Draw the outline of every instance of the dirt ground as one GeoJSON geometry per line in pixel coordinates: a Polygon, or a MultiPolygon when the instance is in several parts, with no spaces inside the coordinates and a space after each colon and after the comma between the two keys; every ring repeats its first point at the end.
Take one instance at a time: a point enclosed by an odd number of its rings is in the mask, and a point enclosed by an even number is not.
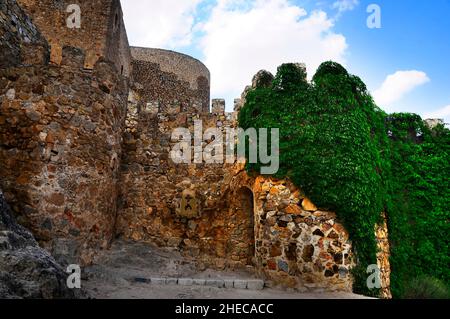
{"type": "Polygon", "coordinates": [[[148,279],[156,277],[177,278],[224,279],[257,279],[250,271],[245,269],[238,271],[216,271],[212,270],[198,271],[193,262],[185,259],[177,252],[154,247],[146,244],[121,241],[116,241],[110,249],[102,254],[95,265],[83,269],[82,287],[94,298],[101,299],[362,299],[366,297],[350,293],[317,291],[313,292],[299,292],[291,289],[287,290],[275,288],[265,288],[261,290],[248,290],[221,288],[202,286],[158,285],[147,283],[148,279]]]}

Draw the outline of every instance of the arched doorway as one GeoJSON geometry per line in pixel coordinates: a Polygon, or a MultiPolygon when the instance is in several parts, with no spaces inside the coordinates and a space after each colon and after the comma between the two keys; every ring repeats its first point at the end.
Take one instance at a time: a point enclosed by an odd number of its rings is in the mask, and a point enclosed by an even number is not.
{"type": "Polygon", "coordinates": [[[239,245],[241,249],[240,250],[241,260],[246,260],[247,265],[254,265],[255,249],[255,233],[254,226],[255,228],[254,217],[254,198],[253,193],[248,187],[243,187],[238,190],[237,195],[238,204],[237,206],[236,215],[238,222],[238,232],[241,236],[239,245]]]}

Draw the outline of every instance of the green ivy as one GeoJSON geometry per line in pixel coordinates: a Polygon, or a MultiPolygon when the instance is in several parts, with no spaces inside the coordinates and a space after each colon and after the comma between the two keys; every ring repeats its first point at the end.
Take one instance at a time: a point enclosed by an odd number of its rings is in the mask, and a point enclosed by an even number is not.
{"type": "MultiPolygon", "coordinates": [[[[353,271],[355,279],[354,292],[377,297],[378,291],[368,289],[366,285],[366,270],[368,265],[376,263],[376,243],[373,226],[381,219],[380,212],[387,212],[392,244],[392,288],[395,296],[401,296],[403,282],[423,273],[448,281],[448,241],[444,235],[448,230],[448,172],[449,131],[443,127],[430,131],[423,123],[419,116],[410,114],[394,114],[389,116],[376,106],[364,83],[358,77],[351,75],[338,63],[326,62],[319,67],[310,84],[306,78],[306,72],[300,65],[284,63],[271,83],[267,74],[263,74],[263,80],[247,94],[246,102],[239,115],[239,125],[243,128],[280,128],[280,169],[275,177],[289,178],[322,208],[335,211],[349,232],[356,251],[357,265],[353,271]]],[[[261,163],[247,165],[248,171],[259,171],[261,163]]]]}
{"type": "Polygon", "coordinates": [[[448,287],[450,282],[449,232],[450,172],[449,160],[450,150],[450,131],[441,125],[431,130],[425,125],[419,116],[412,114],[393,114],[388,119],[389,134],[391,135],[392,161],[392,198],[390,202],[389,219],[391,250],[392,256],[391,261],[392,273],[391,278],[393,295],[397,297],[404,297],[404,289],[412,280],[426,276],[433,277],[442,280],[448,287]]]}

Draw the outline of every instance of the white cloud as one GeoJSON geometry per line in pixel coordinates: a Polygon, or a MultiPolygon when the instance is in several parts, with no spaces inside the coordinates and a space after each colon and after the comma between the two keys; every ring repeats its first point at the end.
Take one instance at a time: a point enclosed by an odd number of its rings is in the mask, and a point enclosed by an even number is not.
{"type": "Polygon", "coordinates": [[[122,2],[125,23],[130,44],[136,46],[151,47],[174,48],[189,45],[192,40],[192,30],[194,23],[194,19],[195,9],[202,0],[127,0],[122,2]]]}
{"type": "Polygon", "coordinates": [[[342,12],[350,11],[356,8],[357,5],[358,7],[359,1],[360,0],[337,0],[339,1],[335,1],[332,6],[334,8],[332,9],[337,9],[339,13],[344,13],[342,12]]]}
{"type": "Polygon", "coordinates": [[[395,73],[388,76],[387,77],[380,88],[373,92],[373,95],[376,103],[381,107],[387,108],[389,110],[390,105],[395,102],[400,100],[406,95],[412,91],[416,88],[426,83],[430,82],[430,80],[426,73],[420,71],[412,70],[410,71],[398,71],[395,73]]]}
{"type": "Polygon", "coordinates": [[[262,68],[276,73],[276,67],[285,62],[306,62],[310,75],[314,73],[318,66],[326,60],[332,60],[345,64],[344,54],[347,48],[346,40],[344,36],[333,32],[333,21],[322,11],[315,11],[309,14],[304,9],[292,4],[287,0],[258,0],[252,1],[218,0],[217,6],[213,9],[209,20],[202,25],[202,30],[205,34],[201,41],[201,47],[205,56],[205,62],[212,75],[212,97],[225,97],[231,99],[240,95],[246,85],[250,84],[252,76],[262,68]]]}
{"type": "Polygon", "coordinates": [[[435,111],[429,112],[424,114],[424,119],[444,119],[446,123],[450,123],[450,105],[449,105],[435,111]]]}

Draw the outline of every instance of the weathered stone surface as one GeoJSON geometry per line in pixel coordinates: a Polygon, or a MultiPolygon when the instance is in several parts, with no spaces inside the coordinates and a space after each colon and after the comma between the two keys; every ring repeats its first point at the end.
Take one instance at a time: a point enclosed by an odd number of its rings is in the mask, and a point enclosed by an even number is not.
{"type": "Polygon", "coordinates": [[[205,283],[206,286],[221,288],[224,287],[224,281],[220,279],[207,279],[205,283]]]}
{"type": "Polygon", "coordinates": [[[306,199],[303,199],[302,204],[303,209],[307,211],[316,211],[317,209],[317,208],[308,198],[304,198],[306,199]]]}
{"type": "Polygon", "coordinates": [[[192,100],[198,100],[198,112],[209,112],[210,106],[210,72],[203,63],[189,56],[175,52],[161,49],[131,47],[131,53],[133,60],[133,64],[140,66],[139,70],[133,70],[135,79],[146,87],[148,91],[151,87],[150,83],[143,81],[144,71],[149,67],[157,67],[152,69],[154,76],[149,81],[155,81],[159,74],[165,82],[161,82],[156,89],[157,96],[149,97],[149,101],[159,97],[163,103],[167,101],[166,98],[173,96],[181,103],[185,97],[192,100]],[[166,89],[170,89],[171,93],[166,89]]]}
{"type": "Polygon", "coordinates": [[[225,279],[224,282],[224,287],[229,289],[234,288],[234,280],[230,279],[225,279]]]}
{"type": "Polygon", "coordinates": [[[166,278],[162,278],[154,277],[155,278],[151,278],[151,280],[150,280],[152,284],[157,285],[165,285],[166,283],[166,278]]]}
{"type": "Polygon", "coordinates": [[[193,279],[193,284],[199,286],[204,286],[206,284],[206,280],[204,279],[193,279]]]}
{"type": "Polygon", "coordinates": [[[302,255],[302,258],[304,262],[311,262],[313,261],[312,257],[313,259],[314,252],[315,250],[313,245],[308,245],[304,247],[302,255]]]}
{"type": "Polygon", "coordinates": [[[40,248],[30,232],[16,223],[12,216],[12,212],[6,202],[3,194],[0,189],[0,298],[39,298],[51,299],[84,297],[86,295],[80,291],[68,289],[66,283],[67,275],[63,269],[48,252],[40,248]]]}
{"type": "Polygon", "coordinates": [[[80,69],[79,51],[65,48],[65,66],[39,65],[0,69],[0,93],[9,92],[8,97],[1,96],[1,115],[8,119],[0,127],[0,183],[20,221],[30,229],[41,244],[61,262],[87,264],[93,261],[95,250],[106,248],[113,237],[118,193],[118,174],[120,165],[122,130],[124,124],[128,89],[109,62],[99,60],[91,73],[80,69]],[[98,86],[108,81],[109,93],[103,92],[98,86]],[[93,104],[105,106],[103,111],[97,111],[92,108],[93,104]],[[43,90],[32,90],[38,84],[42,86],[43,90]],[[74,66],[67,61],[75,58],[74,66]]]}
{"type": "Polygon", "coordinates": [[[178,279],[178,284],[181,286],[192,286],[194,282],[193,279],[189,278],[182,278],[178,279]]]}
{"type": "Polygon", "coordinates": [[[178,283],[178,279],[176,278],[167,278],[165,282],[165,284],[170,285],[177,285],[178,283]]]}
{"type": "Polygon", "coordinates": [[[51,62],[57,64],[61,63],[64,47],[69,46],[82,49],[85,52],[86,58],[83,62],[85,68],[92,69],[101,56],[113,62],[117,73],[127,76],[130,75],[131,65],[131,56],[123,18],[122,10],[119,1],[104,0],[86,1],[82,1],[78,2],[81,12],[81,28],[68,28],[66,21],[68,15],[65,10],[69,4],[61,1],[45,0],[36,1],[24,0],[16,0],[26,12],[27,12],[39,29],[44,37],[51,43],[51,62]]]}
{"type": "Polygon", "coordinates": [[[247,280],[234,280],[234,288],[239,289],[247,289],[247,282],[248,284],[247,280]]]}
{"type": "Polygon", "coordinates": [[[49,47],[47,42],[36,27],[15,0],[2,0],[0,8],[0,68],[4,68],[24,64],[44,64],[48,61],[49,55],[49,47]]]}
{"type": "Polygon", "coordinates": [[[321,211],[307,211],[298,206],[304,197],[303,192],[287,181],[261,177],[249,179],[245,172],[241,172],[233,178],[232,187],[236,188],[242,185],[247,185],[253,192],[255,200],[256,230],[256,266],[264,275],[266,279],[284,286],[300,289],[308,289],[304,283],[314,283],[324,289],[352,291],[352,277],[344,275],[353,266],[351,245],[346,231],[338,221],[334,213],[321,211]],[[328,250],[348,256],[344,262],[329,254],[328,250]],[[331,269],[333,276],[325,277],[325,271],[331,269]],[[336,238],[328,238],[324,235],[332,232],[331,236],[336,238]],[[341,266],[343,276],[337,276],[341,266]],[[289,206],[292,210],[290,215],[286,210],[289,206]],[[299,209],[293,209],[295,205],[299,209]]]}
{"type": "Polygon", "coordinates": [[[247,289],[252,290],[260,290],[264,289],[264,281],[262,280],[248,280],[247,283],[247,289]]]}

